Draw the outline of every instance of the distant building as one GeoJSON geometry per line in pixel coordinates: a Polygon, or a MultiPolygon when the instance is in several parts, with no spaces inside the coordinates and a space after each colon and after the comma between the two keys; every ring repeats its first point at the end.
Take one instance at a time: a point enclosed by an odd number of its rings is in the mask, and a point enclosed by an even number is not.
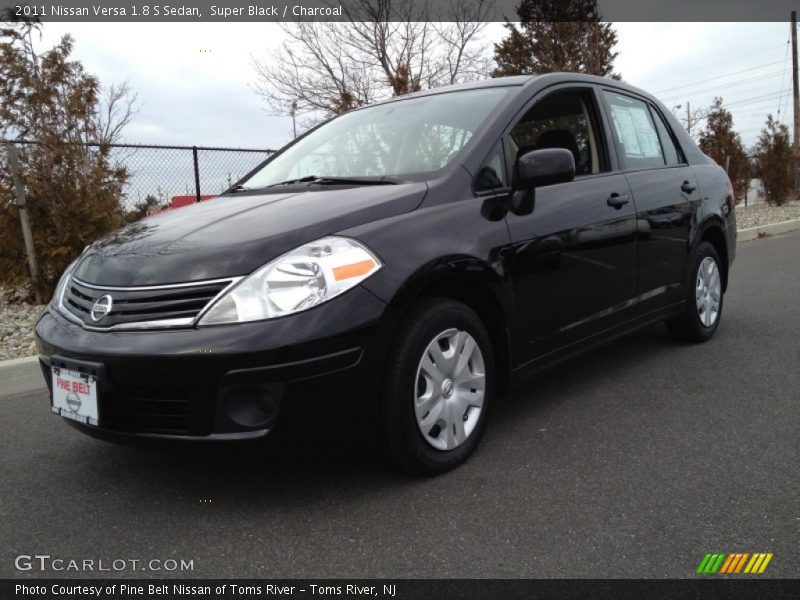
{"type": "MultiPolygon", "coordinates": [[[[168,210],[178,208],[192,204],[196,203],[197,199],[196,195],[180,195],[178,196],[174,196],[171,198],[170,205],[165,209],[168,210]]],[[[214,195],[201,195],[199,200],[204,201],[209,199],[215,197],[214,195]]]]}
{"type": "Polygon", "coordinates": [[[765,202],[765,191],[762,180],[758,179],[751,179],[748,186],[746,199],[747,205],[756,204],[761,204],[765,202]]]}
{"type": "MultiPolygon", "coordinates": [[[[197,197],[194,195],[181,195],[171,197],[170,204],[166,206],[154,205],[148,206],[146,217],[148,217],[158,213],[170,211],[175,209],[193,204],[197,202],[197,197]]],[[[200,201],[204,201],[216,197],[213,195],[200,195],[200,201]]]]}

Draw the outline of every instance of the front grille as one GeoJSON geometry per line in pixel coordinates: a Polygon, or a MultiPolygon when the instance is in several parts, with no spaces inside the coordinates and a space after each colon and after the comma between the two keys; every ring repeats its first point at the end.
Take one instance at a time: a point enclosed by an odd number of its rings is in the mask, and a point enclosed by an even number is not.
{"type": "MultiPolygon", "coordinates": [[[[187,284],[177,284],[170,286],[132,287],[128,288],[98,286],[81,281],[72,277],[62,299],[62,307],[88,327],[103,328],[143,328],[163,326],[188,326],[206,305],[233,281],[232,279],[207,281],[187,284]],[[111,311],[100,318],[92,319],[92,311],[95,303],[105,296],[109,296],[111,300],[111,311]]],[[[106,298],[103,303],[109,303],[106,298]]]]}
{"type": "Polygon", "coordinates": [[[143,387],[126,385],[117,387],[112,393],[101,394],[99,410],[100,414],[100,423],[103,428],[128,432],[138,432],[180,435],[188,435],[188,395],[186,389],[177,387],[143,387]]]}

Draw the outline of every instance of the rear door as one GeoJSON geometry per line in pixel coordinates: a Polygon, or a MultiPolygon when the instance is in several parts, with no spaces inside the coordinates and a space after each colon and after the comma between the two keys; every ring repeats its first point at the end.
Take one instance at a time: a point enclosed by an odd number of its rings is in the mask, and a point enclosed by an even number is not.
{"type": "Polygon", "coordinates": [[[685,263],[688,257],[690,229],[700,202],[700,194],[695,173],[688,164],[669,127],[654,105],[644,99],[606,88],[603,95],[620,166],[630,185],[636,207],[636,222],[638,249],[638,275],[637,292],[641,299],[638,312],[644,313],[682,299],[681,287],[685,263]]]}
{"type": "Polygon", "coordinates": [[[572,182],[536,188],[533,214],[521,216],[508,213],[506,217],[513,248],[511,267],[523,347],[519,349],[522,362],[527,362],[621,322],[635,295],[635,213],[627,181],[613,166],[607,140],[609,134],[599,116],[597,93],[593,87],[560,87],[532,103],[506,133],[506,157],[512,165],[521,150],[558,147],[569,149],[575,157],[577,178],[572,182]]]}

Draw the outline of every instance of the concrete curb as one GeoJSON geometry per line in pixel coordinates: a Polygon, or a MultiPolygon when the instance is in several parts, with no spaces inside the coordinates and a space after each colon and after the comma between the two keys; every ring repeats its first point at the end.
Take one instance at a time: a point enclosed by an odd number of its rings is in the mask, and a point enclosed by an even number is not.
{"type": "Polygon", "coordinates": [[[776,223],[738,230],[737,235],[737,242],[743,242],[758,239],[760,235],[776,235],[793,231],[800,230],[800,219],[795,219],[776,223]]]}
{"type": "Polygon", "coordinates": [[[4,361],[0,361],[0,399],[12,397],[35,392],[44,392],[47,388],[38,361],[38,357],[34,356],[4,361]]]}

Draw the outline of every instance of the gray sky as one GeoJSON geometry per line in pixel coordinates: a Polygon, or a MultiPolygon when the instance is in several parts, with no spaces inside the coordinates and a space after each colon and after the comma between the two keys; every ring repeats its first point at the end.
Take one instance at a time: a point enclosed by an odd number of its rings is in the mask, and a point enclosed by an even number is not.
{"type": "MultiPolygon", "coordinates": [[[[283,42],[282,32],[274,23],[50,23],[43,27],[43,44],[50,44],[69,31],[76,40],[75,56],[105,84],[129,79],[144,106],[125,133],[126,142],[235,146],[277,148],[291,139],[291,119],[273,116],[250,87],[256,82],[250,56],[266,57],[283,42]]],[[[707,107],[716,95],[721,95],[734,116],[734,125],[748,148],[754,143],[769,111],[789,124],[791,117],[791,57],[787,51],[789,23],[616,23],[619,40],[616,68],[626,81],[657,95],[670,108],[682,104],[681,115],[689,101],[693,107],[707,107]]],[[[504,36],[501,24],[489,24],[482,37],[487,48],[504,36]]]]}

